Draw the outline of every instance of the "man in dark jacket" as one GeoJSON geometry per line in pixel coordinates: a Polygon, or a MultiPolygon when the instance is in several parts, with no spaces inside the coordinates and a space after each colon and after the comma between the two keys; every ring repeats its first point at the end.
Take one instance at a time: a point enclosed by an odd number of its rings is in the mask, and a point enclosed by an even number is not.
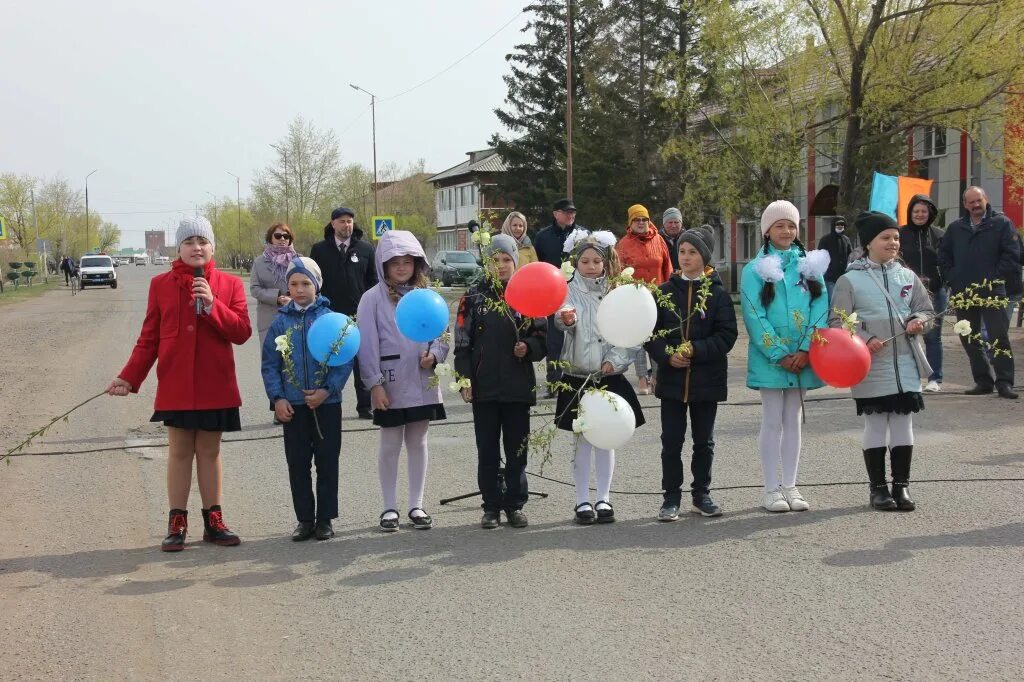
{"type": "MultiPolygon", "coordinates": [[[[907,207],[908,224],[900,228],[900,257],[920,278],[929,292],[934,312],[939,313],[946,309],[948,300],[948,289],[944,286],[938,265],[938,252],[944,231],[933,224],[938,213],[937,208],[927,195],[918,194],[911,199],[907,207]]],[[[943,357],[941,334],[943,318],[940,314],[935,320],[932,328],[924,337],[927,359],[932,371],[924,390],[934,392],[941,390],[943,357]]]]}
{"type": "MultiPolygon", "coordinates": [[[[325,228],[325,239],[312,247],[310,256],[321,269],[323,280],[322,293],[329,299],[332,311],[354,317],[362,294],[377,283],[373,246],[363,240],[363,232],[355,226],[353,209],[339,207],[332,212],[330,222],[325,228]],[[333,231],[328,237],[328,228],[333,231]]],[[[369,392],[362,382],[356,358],[353,372],[358,416],[364,419],[372,419],[369,392]]]]}
{"type": "Polygon", "coordinates": [[[817,248],[827,250],[830,255],[830,262],[824,277],[829,298],[830,301],[836,281],[845,273],[853,248],[850,238],[845,234],[846,224],[845,218],[837,217],[832,220],[831,232],[820,239],[817,248]]]}
{"type": "MultiPolygon", "coordinates": [[[[565,198],[554,203],[552,224],[538,232],[533,242],[539,260],[559,268],[568,255],[564,248],[564,241],[575,228],[588,229],[576,223],[576,207],[571,199],[565,198]]],[[[565,335],[554,326],[553,317],[549,317],[546,336],[548,361],[546,379],[548,383],[558,382],[561,377],[561,370],[552,364],[559,362],[565,335]]],[[[545,394],[546,399],[554,396],[548,389],[545,394]]]]}
{"type": "MultiPolygon", "coordinates": [[[[970,187],[964,192],[963,201],[969,217],[957,219],[948,227],[939,247],[939,269],[952,294],[960,293],[973,284],[979,284],[985,280],[1009,280],[1020,276],[1021,264],[1021,252],[1014,226],[1006,216],[993,210],[989,204],[984,190],[979,187],[970,187]]],[[[1019,396],[1012,389],[1014,381],[1014,362],[1012,356],[996,355],[990,365],[982,346],[961,335],[961,341],[969,358],[975,385],[965,394],[978,395],[991,393],[994,386],[1002,398],[1015,399],[1019,396]]],[[[1008,322],[1003,308],[972,307],[956,311],[958,320],[968,319],[974,333],[979,333],[983,320],[990,340],[1000,349],[1009,351],[1008,322]]],[[[987,290],[977,291],[981,297],[1006,296],[1006,286],[1000,283],[987,290]]]]}

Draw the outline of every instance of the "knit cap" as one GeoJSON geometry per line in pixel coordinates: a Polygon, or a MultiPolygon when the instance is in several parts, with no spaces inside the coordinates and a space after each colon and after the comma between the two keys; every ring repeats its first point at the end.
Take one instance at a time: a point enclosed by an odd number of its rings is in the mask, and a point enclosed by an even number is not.
{"type": "Polygon", "coordinates": [[[663,224],[670,220],[674,220],[682,222],[682,215],[680,209],[672,207],[664,211],[663,216],[663,224]]]}
{"type": "Polygon", "coordinates": [[[688,243],[692,244],[696,250],[700,253],[705,266],[708,265],[712,258],[712,254],[715,246],[715,238],[713,232],[705,226],[699,226],[683,232],[678,236],[679,244],[688,243]]]}
{"type": "Polygon", "coordinates": [[[176,236],[176,242],[179,246],[188,239],[194,237],[201,237],[215,245],[215,238],[212,226],[208,220],[202,216],[188,216],[181,220],[177,229],[176,236]]]}
{"type": "Polygon", "coordinates": [[[510,256],[518,269],[519,263],[519,256],[518,247],[514,239],[510,236],[506,234],[499,234],[493,236],[485,250],[485,254],[489,257],[498,252],[504,253],[510,256]]]}
{"type": "Polygon", "coordinates": [[[634,219],[640,217],[650,218],[649,213],[644,205],[636,204],[629,207],[628,212],[627,228],[631,225],[634,219]]]}
{"type": "Polygon", "coordinates": [[[290,279],[291,275],[297,273],[307,276],[314,284],[316,293],[319,294],[322,286],[322,274],[318,264],[311,258],[307,257],[295,256],[291,261],[286,272],[286,282],[290,279]]]}
{"type": "Polygon", "coordinates": [[[863,212],[856,217],[854,225],[857,230],[861,246],[866,250],[869,243],[882,232],[888,229],[898,228],[896,221],[890,216],[886,214],[873,211],[863,212]]]}
{"type": "Polygon", "coordinates": [[[799,211],[795,205],[788,201],[784,200],[778,200],[768,205],[764,210],[761,217],[761,228],[762,236],[767,236],[770,227],[776,222],[783,219],[791,221],[795,225],[799,227],[800,221],[800,216],[799,211]]]}

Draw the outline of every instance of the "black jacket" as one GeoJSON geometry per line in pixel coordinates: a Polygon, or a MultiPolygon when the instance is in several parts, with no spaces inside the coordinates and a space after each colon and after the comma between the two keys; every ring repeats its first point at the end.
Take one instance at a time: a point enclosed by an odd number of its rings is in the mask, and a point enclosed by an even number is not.
{"type": "Polygon", "coordinates": [[[681,345],[680,314],[683,318],[682,327],[686,331],[688,314],[696,303],[700,285],[699,281],[685,280],[675,274],[659,289],[671,298],[679,314],[659,306],[656,330],[670,330],[666,336],[648,341],[644,346],[658,366],[655,394],[659,399],[669,398],[685,402],[721,402],[727,399],[727,355],[734,345],[738,334],[736,313],[731,298],[725,289],[717,272],[709,268],[712,284],[704,317],[698,312],[689,317],[689,339],[694,349],[689,368],[676,369],[670,365],[666,347],[681,345]]]}
{"type": "Polygon", "coordinates": [[[845,233],[837,233],[836,228],[837,219],[833,219],[830,233],[822,237],[818,243],[818,248],[827,250],[830,255],[830,262],[824,276],[825,281],[834,283],[845,273],[853,248],[851,240],[845,233]]]}
{"type": "Polygon", "coordinates": [[[660,230],[659,233],[665,242],[669,253],[673,271],[674,272],[679,271],[678,254],[678,248],[679,244],[678,240],[682,232],[674,238],[668,236],[665,232],[660,230]]]}
{"type": "Polygon", "coordinates": [[[454,366],[459,375],[470,378],[472,384],[473,402],[496,402],[536,404],[536,381],[533,363],[543,359],[546,352],[546,319],[524,318],[510,309],[517,322],[490,306],[502,299],[503,293],[494,289],[490,281],[485,279],[469,289],[460,301],[456,322],[454,356],[454,366]],[[524,358],[516,358],[512,350],[518,341],[526,342],[528,352],[524,358]]]}
{"type": "Polygon", "coordinates": [[[923,227],[910,223],[900,228],[900,256],[904,263],[919,276],[930,292],[934,293],[943,285],[939,267],[938,252],[944,234],[943,230],[933,224],[937,214],[937,208],[927,195],[915,195],[909,202],[907,210],[908,221],[915,204],[926,203],[930,214],[928,221],[923,227]]]}
{"type": "Polygon", "coordinates": [[[330,300],[332,310],[351,316],[356,313],[359,301],[364,292],[378,283],[374,257],[374,247],[363,240],[362,229],[354,228],[348,249],[343,257],[333,235],[313,245],[310,256],[320,267],[323,279],[322,294],[330,300]]]}
{"type": "MultiPolygon", "coordinates": [[[[1014,227],[1007,217],[988,206],[983,221],[973,230],[969,218],[958,219],[947,228],[939,248],[939,269],[954,294],[960,292],[970,285],[987,280],[1003,279],[1012,287],[1019,286],[1021,275],[1021,243],[1014,227]]],[[[1002,296],[1007,294],[1006,287],[1000,285],[993,288],[992,295],[1002,296]]]]}
{"type": "Polygon", "coordinates": [[[564,229],[560,228],[554,220],[551,225],[539,231],[532,241],[540,261],[549,263],[559,268],[567,255],[563,250],[565,240],[572,231],[577,228],[587,230],[584,226],[575,223],[564,229]]]}

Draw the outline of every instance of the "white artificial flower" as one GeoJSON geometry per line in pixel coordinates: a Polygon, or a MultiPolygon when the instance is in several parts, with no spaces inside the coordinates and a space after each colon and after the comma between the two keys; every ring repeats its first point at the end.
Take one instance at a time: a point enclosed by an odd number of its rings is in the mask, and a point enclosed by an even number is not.
{"type": "Polygon", "coordinates": [[[577,227],[567,236],[563,244],[563,253],[569,253],[573,251],[577,243],[586,239],[590,236],[590,233],[586,230],[577,227]]]}
{"type": "Polygon", "coordinates": [[[854,325],[859,323],[858,315],[857,312],[853,312],[848,316],[847,320],[850,325],[854,325]]]}
{"type": "Polygon", "coordinates": [[[830,253],[824,249],[815,249],[807,252],[804,258],[801,258],[798,263],[798,272],[806,278],[813,278],[822,277],[827,270],[830,263],[830,253]]]}
{"type": "Polygon", "coordinates": [[[634,267],[630,266],[622,270],[621,275],[624,279],[632,279],[635,271],[634,267]]]}
{"type": "Polygon", "coordinates": [[[561,266],[561,271],[563,275],[567,281],[573,278],[575,270],[573,266],[570,261],[564,261],[561,266]]]}
{"type": "Polygon", "coordinates": [[[458,380],[457,384],[460,389],[465,388],[471,388],[471,379],[464,377],[458,380]]]}
{"type": "Polygon", "coordinates": [[[600,230],[592,233],[592,239],[601,245],[606,248],[610,248],[614,247],[617,241],[615,235],[611,231],[605,230],[600,230]]]}
{"type": "Polygon", "coordinates": [[[283,334],[275,338],[276,349],[278,352],[285,353],[291,350],[289,341],[286,335],[283,334]]]}
{"type": "Polygon", "coordinates": [[[968,336],[973,332],[969,320],[964,319],[957,322],[953,325],[953,331],[957,334],[963,337],[968,336]]]}
{"type": "Polygon", "coordinates": [[[784,278],[781,257],[776,254],[768,254],[753,261],[753,265],[756,273],[764,282],[776,282],[780,281],[784,278]]]}
{"type": "Polygon", "coordinates": [[[583,432],[586,427],[585,421],[581,418],[577,418],[572,421],[572,429],[574,433],[579,434],[583,433],[583,432]]]}
{"type": "Polygon", "coordinates": [[[448,387],[451,392],[458,392],[460,391],[460,387],[458,383],[456,382],[451,382],[448,387]]]}
{"type": "Polygon", "coordinates": [[[479,242],[482,246],[486,246],[490,244],[492,239],[492,235],[488,232],[481,231],[477,233],[479,236],[479,242]]]}
{"type": "Polygon", "coordinates": [[[449,376],[452,374],[453,370],[451,366],[447,364],[438,364],[434,369],[436,375],[440,377],[443,376],[449,376]]]}

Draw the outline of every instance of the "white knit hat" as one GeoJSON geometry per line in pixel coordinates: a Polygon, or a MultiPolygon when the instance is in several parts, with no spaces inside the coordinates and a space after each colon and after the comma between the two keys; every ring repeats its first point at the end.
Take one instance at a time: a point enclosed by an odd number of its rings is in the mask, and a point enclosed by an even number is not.
{"type": "Polygon", "coordinates": [[[192,237],[202,237],[209,241],[211,244],[215,244],[215,238],[212,226],[208,220],[202,216],[189,216],[181,220],[177,229],[176,236],[176,242],[179,246],[186,240],[192,237]]]}
{"type": "Polygon", "coordinates": [[[761,228],[762,236],[766,236],[771,225],[780,220],[788,220],[798,227],[800,224],[800,216],[799,211],[795,205],[788,201],[784,200],[778,200],[768,205],[764,210],[761,217],[761,228]]]}
{"type": "Polygon", "coordinates": [[[316,262],[312,258],[296,256],[291,261],[286,271],[286,283],[291,275],[296,272],[308,276],[314,282],[316,294],[319,294],[322,286],[323,280],[321,270],[316,262]]]}

